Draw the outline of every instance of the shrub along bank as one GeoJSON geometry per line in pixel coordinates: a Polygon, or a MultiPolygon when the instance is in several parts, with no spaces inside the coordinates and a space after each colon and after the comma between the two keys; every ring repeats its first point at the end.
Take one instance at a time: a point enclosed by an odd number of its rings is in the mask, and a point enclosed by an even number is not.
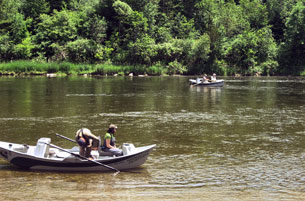
{"type": "Polygon", "coordinates": [[[169,73],[167,69],[158,65],[154,65],[149,67],[143,66],[137,65],[139,66],[127,66],[107,64],[76,64],[67,62],[59,63],[49,63],[29,61],[13,61],[6,63],[0,63],[0,75],[41,75],[48,74],[71,75],[81,75],[85,74],[96,75],[116,75],[114,74],[123,75],[128,75],[131,73],[135,75],[164,75],[169,73]]]}

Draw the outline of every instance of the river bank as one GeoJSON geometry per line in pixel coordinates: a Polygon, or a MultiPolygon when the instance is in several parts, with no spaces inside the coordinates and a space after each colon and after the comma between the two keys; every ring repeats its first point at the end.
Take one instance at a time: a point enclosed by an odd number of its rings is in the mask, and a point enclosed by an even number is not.
{"type": "MultiPolygon", "coordinates": [[[[174,75],[173,70],[166,66],[163,66],[159,64],[150,66],[139,66],[141,65],[133,66],[127,65],[103,64],[76,64],[68,62],[56,63],[58,62],[45,62],[31,61],[19,60],[5,63],[0,63],[0,76],[26,76],[31,75],[35,76],[39,75],[46,76],[61,76],[80,75],[103,76],[111,75],[128,76],[132,75],[139,76],[147,75],[151,76],[170,75],[174,75]]],[[[243,76],[250,76],[236,73],[231,74],[226,73],[222,74],[216,73],[221,76],[233,76],[238,77],[243,76]]],[[[253,75],[249,75],[251,76],[264,76],[259,71],[253,75]]],[[[299,75],[293,75],[296,76],[305,76],[305,71],[299,73],[299,75]]],[[[290,76],[288,75],[280,75],[283,76],[290,76]]]]}
{"type": "Polygon", "coordinates": [[[118,75],[132,75],[130,74],[139,75],[166,75],[168,70],[164,67],[157,65],[148,67],[144,66],[132,66],[124,65],[102,64],[76,64],[67,62],[59,63],[52,63],[29,61],[13,61],[6,63],[0,63],[0,75],[13,76],[39,75],[45,75],[54,74],[63,76],[64,75],[118,75]]]}

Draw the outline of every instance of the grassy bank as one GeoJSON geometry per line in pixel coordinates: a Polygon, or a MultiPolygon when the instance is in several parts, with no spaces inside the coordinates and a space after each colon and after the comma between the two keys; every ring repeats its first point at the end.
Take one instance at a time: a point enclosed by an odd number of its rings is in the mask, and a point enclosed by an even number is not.
{"type": "MultiPolygon", "coordinates": [[[[164,66],[159,65],[149,66],[130,66],[124,65],[102,64],[76,64],[67,62],[57,63],[52,63],[32,61],[18,60],[14,61],[5,63],[0,63],[0,75],[20,76],[25,75],[44,75],[48,74],[67,75],[85,75],[83,74],[92,75],[129,75],[131,72],[134,75],[163,75],[171,74],[170,69],[164,66]]],[[[297,76],[305,76],[305,71],[301,71],[297,76]]],[[[224,75],[229,75],[225,71],[224,75]]],[[[234,71],[230,73],[234,76],[234,71]]]]}
{"type": "Polygon", "coordinates": [[[61,75],[81,75],[85,74],[98,75],[116,75],[114,74],[123,75],[129,75],[131,72],[135,75],[145,75],[143,74],[152,75],[160,75],[167,74],[167,68],[158,65],[156,66],[152,66],[148,67],[144,66],[126,66],[107,64],[77,64],[65,62],[61,63],[49,63],[30,61],[13,61],[6,63],[0,63],[0,75],[40,75],[49,74],[53,73],[61,75]]]}

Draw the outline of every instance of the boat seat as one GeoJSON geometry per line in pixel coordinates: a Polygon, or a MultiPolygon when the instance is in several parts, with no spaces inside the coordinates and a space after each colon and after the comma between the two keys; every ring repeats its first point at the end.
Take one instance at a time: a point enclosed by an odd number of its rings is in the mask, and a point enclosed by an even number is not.
{"type": "Polygon", "coordinates": [[[13,146],[13,150],[16,151],[23,153],[27,153],[27,152],[29,148],[29,146],[24,144],[25,145],[15,145],[13,146]]]}
{"type": "Polygon", "coordinates": [[[99,156],[114,156],[113,153],[107,152],[102,151],[101,146],[102,148],[102,144],[100,143],[102,143],[101,138],[102,137],[98,136],[99,140],[98,147],[98,152],[99,156]]]}
{"type": "Polygon", "coordinates": [[[39,157],[43,157],[41,158],[48,157],[49,153],[49,144],[51,143],[51,139],[49,138],[40,138],[37,142],[36,147],[35,145],[34,156],[39,157]]]}

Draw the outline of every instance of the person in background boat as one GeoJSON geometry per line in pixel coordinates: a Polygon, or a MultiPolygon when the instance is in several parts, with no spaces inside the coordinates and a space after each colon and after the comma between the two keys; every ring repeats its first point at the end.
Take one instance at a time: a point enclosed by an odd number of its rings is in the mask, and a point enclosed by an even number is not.
{"type": "Polygon", "coordinates": [[[216,82],[216,74],[214,72],[213,75],[211,77],[211,82],[216,82]]]}
{"type": "Polygon", "coordinates": [[[80,155],[90,159],[91,161],[93,158],[91,155],[91,151],[93,147],[97,147],[99,143],[99,138],[93,134],[92,134],[90,130],[86,128],[81,128],[83,129],[79,129],[76,133],[75,139],[78,144],[80,148],[79,153],[80,155]]]}
{"type": "Polygon", "coordinates": [[[207,79],[207,74],[204,74],[203,77],[202,82],[204,83],[208,83],[209,81],[208,77],[207,79]]]}
{"type": "Polygon", "coordinates": [[[117,127],[116,125],[112,124],[111,123],[107,132],[104,137],[104,141],[102,147],[102,151],[106,152],[110,152],[114,155],[119,156],[123,155],[123,151],[121,149],[117,148],[116,149],[115,140],[114,134],[116,133],[117,127]]]}

